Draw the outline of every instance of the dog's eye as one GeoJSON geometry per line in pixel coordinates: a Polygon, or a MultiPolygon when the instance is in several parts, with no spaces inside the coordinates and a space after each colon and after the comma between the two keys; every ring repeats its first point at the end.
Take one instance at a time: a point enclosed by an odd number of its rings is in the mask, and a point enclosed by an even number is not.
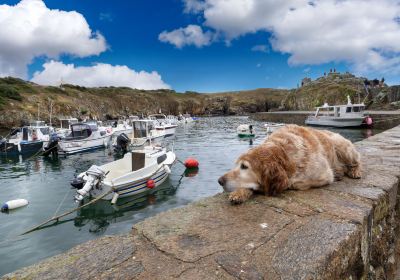
{"type": "Polygon", "coordinates": [[[242,163],[240,167],[240,168],[246,170],[244,169],[248,169],[248,166],[242,163]]]}

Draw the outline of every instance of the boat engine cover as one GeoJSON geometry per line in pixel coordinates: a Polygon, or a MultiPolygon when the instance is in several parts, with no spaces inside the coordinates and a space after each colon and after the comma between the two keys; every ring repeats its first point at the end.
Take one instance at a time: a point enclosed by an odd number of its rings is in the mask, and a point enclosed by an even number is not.
{"type": "Polygon", "coordinates": [[[85,181],[80,177],[76,177],[78,178],[74,178],[70,183],[72,187],[78,189],[78,190],[83,188],[85,181]]]}

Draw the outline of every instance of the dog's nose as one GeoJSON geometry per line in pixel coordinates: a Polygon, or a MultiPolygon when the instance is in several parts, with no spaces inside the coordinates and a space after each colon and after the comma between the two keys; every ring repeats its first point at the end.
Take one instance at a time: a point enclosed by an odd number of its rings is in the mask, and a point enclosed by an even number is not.
{"type": "Polygon", "coordinates": [[[223,177],[225,176],[221,176],[218,180],[218,183],[222,186],[224,186],[226,182],[225,178],[223,177]]]}

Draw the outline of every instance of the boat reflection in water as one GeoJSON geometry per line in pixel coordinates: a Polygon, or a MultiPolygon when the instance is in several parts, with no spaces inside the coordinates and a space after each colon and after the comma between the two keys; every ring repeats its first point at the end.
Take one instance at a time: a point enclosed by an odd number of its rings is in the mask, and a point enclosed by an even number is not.
{"type": "Polygon", "coordinates": [[[155,190],[151,190],[137,195],[119,199],[116,204],[111,204],[110,201],[100,200],[93,204],[78,211],[77,215],[74,219],[74,225],[79,228],[86,226],[89,226],[89,232],[96,233],[102,233],[106,231],[107,227],[114,223],[120,222],[126,220],[132,220],[132,215],[150,205],[158,203],[158,204],[171,198],[175,193],[178,187],[172,186],[169,179],[155,190]]]}

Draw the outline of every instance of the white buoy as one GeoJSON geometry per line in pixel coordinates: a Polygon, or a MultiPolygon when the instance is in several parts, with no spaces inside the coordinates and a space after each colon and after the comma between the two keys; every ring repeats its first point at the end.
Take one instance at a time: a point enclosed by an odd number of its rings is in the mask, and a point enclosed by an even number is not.
{"type": "Polygon", "coordinates": [[[28,200],[24,199],[15,199],[17,200],[12,200],[8,201],[2,206],[1,210],[2,212],[6,212],[6,211],[18,208],[25,206],[29,204],[28,200]]]}

